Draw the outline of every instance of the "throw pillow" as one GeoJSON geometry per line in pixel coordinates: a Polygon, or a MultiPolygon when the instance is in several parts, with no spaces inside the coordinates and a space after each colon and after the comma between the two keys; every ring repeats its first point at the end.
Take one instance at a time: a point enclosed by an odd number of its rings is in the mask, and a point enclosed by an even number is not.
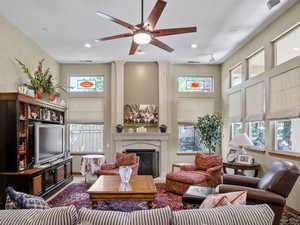
{"type": "Polygon", "coordinates": [[[6,206],[9,207],[16,207],[13,209],[48,209],[50,208],[48,204],[43,198],[36,196],[20,192],[15,191],[12,187],[8,187],[7,189],[6,187],[6,192],[9,197],[10,202],[7,203],[10,204],[6,206]]]}
{"type": "Polygon", "coordinates": [[[76,208],[73,206],[69,207],[60,207],[43,210],[39,209],[32,209],[10,210],[2,210],[0,214],[0,224],[7,225],[54,225],[52,224],[59,225],[78,225],[78,218],[76,208]]]}
{"type": "Polygon", "coordinates": [[[218,155],[215,154],[211,155],[207,154],[197,153],[195,156],[195,163],[196,169],[202,170],[206,170],[213,167],[222,165],[222,158],[218,155]]]}
{"type": "Polygon", "coordinates": [[[247,192],[245,191],[241,191],[239,192],[234,192],[222,194],[213,194],[208,196],[202,203],[200,207],[201,208],[216,208],[216,207],[228,205],[228,203],[234,205],[244,205],[246,204],[247,192]]]}
{"type": "Polygon", "coordinates": [[[117,153],[116,156],[116,162],[118,166],[128,166],[132,165],[136,163],[136,157],[137,157],[135,153],[126,154],[122,153],[117,153]]]}
{"type": "Polygon", "coordinates": [[[209,209],[199,209],[176,211],[173,214],[173,225],[201,225],[205,224],[210,225],[273,225],[274,214],[272,210],[268,205],[239,206],[235,206],[228,206],[209,209]]]}
{"type": "Polygon", "coordinates": [[[130,214],[129,221],[129,225],[170,225],[172,220],[172,212],[169,206],[165,208],[148,210],[135,211],[130,214]]]}

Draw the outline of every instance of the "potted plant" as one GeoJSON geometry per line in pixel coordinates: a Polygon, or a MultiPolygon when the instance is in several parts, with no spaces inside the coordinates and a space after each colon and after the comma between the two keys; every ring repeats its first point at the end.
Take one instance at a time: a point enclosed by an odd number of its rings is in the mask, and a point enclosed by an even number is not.
{"type": "Polygon", "coordinates": [[[209,153],[210,154],[215,153],[216,146],[217,144],[221,144],[222,138],[222,129],[223,127],[222,116],[218,114],[209,114],[198,118],[198,122],[196,126],[198,130],[199,128],[200,134],[200,140],[203,145],[208,149],[209,153]]]}

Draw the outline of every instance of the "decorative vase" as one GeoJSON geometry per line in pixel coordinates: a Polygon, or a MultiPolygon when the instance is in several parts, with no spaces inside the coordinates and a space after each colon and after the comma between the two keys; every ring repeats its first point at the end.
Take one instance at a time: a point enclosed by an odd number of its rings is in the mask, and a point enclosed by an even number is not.
{"type": "Polygon", "coordinates": [[[36,91],[35,93],[35,97],[38,99],[41,99],[43,95],[44,94],[40,91],[36,91]]]}
{"type": "Polygon", "coordinates": [[[166,133],[167,129],[167,126],[163,124],[159,126],[161,127],[159,127],[160,129],[161,134],[162,133],[166,133]]]}
{"type": "Polygon", "coordinates": [[[116,127],[117,134],[118,133],[122,133],[124,127],[122,126],[124,125],[118,124],[116,127]]]}
{"type": "Polygon", "coordinates": [[[51,101],[55,101],[56,97],[56,93],[50,93],[49,96],[49,100],[51,101]]]}
{"type": "Polygon", "coordinates": [[[119,169],[119,173],[121,178],[121,182],[124,183],[129,183],[131,176],[132,172],[132,168],[128,166],[120,166],[119,169]]]}

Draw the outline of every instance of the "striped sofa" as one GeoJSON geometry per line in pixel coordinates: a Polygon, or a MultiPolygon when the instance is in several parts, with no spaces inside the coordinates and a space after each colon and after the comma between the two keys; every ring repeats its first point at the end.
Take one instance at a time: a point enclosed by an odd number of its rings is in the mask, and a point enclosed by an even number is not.
{"type": "Polygon", "coordinates": [[[176,211],[172,212],[172,210],[168,207],[160,209],[144,210],[131,212],[101,211],[87,209],[83,208],[78,211],[74,206],[66,207],[62,207],[40,210],[0,210],[0,225],[272,225],[274,214],[268,205],[244,206],[234,206],[230,206],[208,209],[199,209],[176,211]]]}

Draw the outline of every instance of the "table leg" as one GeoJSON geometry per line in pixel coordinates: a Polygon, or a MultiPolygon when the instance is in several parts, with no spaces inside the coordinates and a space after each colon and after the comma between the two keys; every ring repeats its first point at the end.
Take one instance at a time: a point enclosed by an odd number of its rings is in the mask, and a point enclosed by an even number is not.
{"type": "Polygon", "coordinates": [[[255,173],[254,176],[257,177],[258,177],[258,171],[259,173],[258,169],[255,169],[255,173]]]}
{"type": "Polygon", "coordinates": [[[148,201],[147,204],[148,208],[151,209],[153,208],[153,201],[148,201]]]}
{"type": "Polygon", "coordinates": [[[92,203],[92,209],[97,209],[98,205],[98,201],[94,199],[91,199],[92,203]]]}
{"type": "Polygon", "coordinates": [[[223,166],[223,170],[224,174],[228,173],[226,172],[226,168],[227,167],[223,166]]]}

